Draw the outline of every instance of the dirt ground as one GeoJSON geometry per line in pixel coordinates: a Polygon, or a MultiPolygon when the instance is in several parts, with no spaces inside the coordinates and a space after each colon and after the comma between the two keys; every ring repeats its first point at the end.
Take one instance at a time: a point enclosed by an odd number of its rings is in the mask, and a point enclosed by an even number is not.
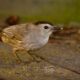
{"type": "Polygon", "coordinates": [[[17,53],[21,59],[21,60],[27,62],[25,63],[18,63],[16,59],[12,50],[12,49],[13,48],[8,45],[1,42],[0,43],[0,78],[1,78],[0,80],[80,80],[80,29],[76,27],[68,26],[69,27],[64,27],[64,29],[62,31],[56,32],[55,33],[51,35],[50,39],[47,45],[46,45],[42,48],[38,50],[34,51],[30,51],[31,55],[35,56],[36,60],[33,60],[28,54],[28,53],[24,51],[20,51],[17,53]]]}

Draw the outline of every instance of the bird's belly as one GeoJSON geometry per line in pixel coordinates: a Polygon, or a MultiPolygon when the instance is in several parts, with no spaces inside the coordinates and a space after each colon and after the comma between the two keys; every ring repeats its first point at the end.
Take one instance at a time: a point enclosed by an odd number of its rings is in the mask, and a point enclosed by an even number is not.
{"type": "Polygon", "coordinates": [[[33,41],[29,40],[30,41],[26,40],[24,43],[24,48],[28,50],[33,50],[38,49],[44,46],[48,41],[49,40],[43,41],[42,40],[40,41],[34,40],[36,41],[31,40],[33,41]]]}
{"type": "Polygon", "coordinates": [[[41,44],[37,43],[37,44],[32,42],[30,43],[26,43],[24,46],[25,49],[29,50],[33,50],[38,49],[45,45],[46,44],[41,44]]]}

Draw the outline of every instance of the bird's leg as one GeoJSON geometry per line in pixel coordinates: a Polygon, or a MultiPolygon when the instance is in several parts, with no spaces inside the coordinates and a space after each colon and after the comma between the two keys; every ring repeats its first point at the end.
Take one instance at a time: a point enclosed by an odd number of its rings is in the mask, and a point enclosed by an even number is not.
{"type": "MultiPolygon", "coordinates": [[[[29,63],[33,61],[34,59],[33,55],[31,54],[29,54],[28,50],[27,52],[27,56],[26,54],[27,59],[28,60],[24,61],[25,57],[22,61],[22,58],[21,60],[18,54],[17,55],[17,51],[19,51],[19,49],[15,48],[13,49],[14,51],[14,55],[16,59],[17,62],[20,63],[29,63]]],[[[25,50],[22,50],[22,52],[23,51],[25,50]]],[[[24,53],[25,52],[23,52],[23,53],[24,53]]],[[[21,50],[20,50],[20,51],[21,51],[21,50]]]]}
{"type": "Polygon", "coordinates": [[[13,51],[14,57],[15,55],[16,60],[18,63],[22,63],[22,61],[17,53],[15,53],[19,50],[16,48],[14,48],[13,51]]]}
{"type": "Polygon", "coordinates": [[[42,60],[40,57],[34,54],[31,54],[30,51],[27,51],[27,53],[30,59],[29,61],[25,61],[21,60],[18,54],[17,53],[18,49],[16,48],[13,49],[14,53],[13,53],[15,57],[17,62],[20,63],[29,63],[33,61],[37,62],[41,62],[39,61],[42,60]]]}
{"type": "Polygon", "coordinates": [[[33,61],[40,62],[40,60],[44,60],[42,58],[34,54],[31,54],[29,50],[28,53],[33,59],[33,61]]]}

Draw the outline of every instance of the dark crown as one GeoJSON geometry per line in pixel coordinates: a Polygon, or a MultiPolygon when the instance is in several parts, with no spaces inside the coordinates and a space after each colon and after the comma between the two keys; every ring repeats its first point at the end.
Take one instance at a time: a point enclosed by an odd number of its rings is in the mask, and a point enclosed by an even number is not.
{"type": "Polygon", "coordinates": [[[50,22],[46,21],[38,21],[34,23],[35,25],[44,24],[49,24],[53,26],[54,25],[50,22]]]}

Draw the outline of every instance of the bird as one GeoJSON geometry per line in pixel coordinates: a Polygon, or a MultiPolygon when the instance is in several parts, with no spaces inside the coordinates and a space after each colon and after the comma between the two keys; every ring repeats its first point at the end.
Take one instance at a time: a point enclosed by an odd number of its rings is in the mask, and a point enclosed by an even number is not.
{"type": "Polygon", "coordinates": [[[54,26],[51,22],[45,21],[36,21],[38,22],[34,22],[30,23],[31,22],[27,23],[21,24],[10,26],[6,28],[2,31],[2,35],[1,38],[3,42],[13,47],[13,51],[16,52],[14,53],[18,61],[22,62],[18,55],[17,56],[16,51],[19,50],[26,50],[28,52],[32,50],[36,50],[39,49],[48,43],[49,38],[53,31],[54,32],[56,30],[61,30],[62,28],[58,26],[54,26]]]}

